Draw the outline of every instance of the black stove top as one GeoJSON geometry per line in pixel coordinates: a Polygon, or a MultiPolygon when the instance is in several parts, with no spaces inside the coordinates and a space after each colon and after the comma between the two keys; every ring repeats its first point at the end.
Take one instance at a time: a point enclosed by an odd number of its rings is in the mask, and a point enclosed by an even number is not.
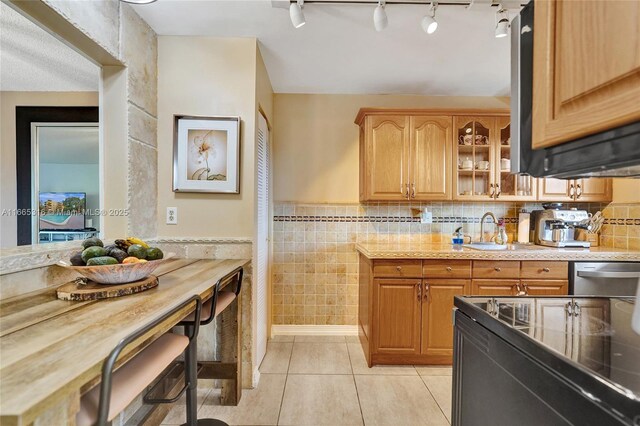
{"type": "Polygon", "coordinates": [[[485,312],[519,334],[525,335],[543,347],[552,351],[569,362],[574,363],[606,381],[608,385],[628,398],[640,401],[640,336],[631,329],[631,321],[635,298],[597,297],[540,297],[510,298],[464,297],[466,302],[485,312]]]}

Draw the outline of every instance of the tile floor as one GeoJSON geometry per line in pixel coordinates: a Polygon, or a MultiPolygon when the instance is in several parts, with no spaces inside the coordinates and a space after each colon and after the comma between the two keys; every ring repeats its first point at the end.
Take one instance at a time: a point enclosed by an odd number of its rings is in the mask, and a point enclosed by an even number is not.
{"type": "MultiPolygon", "coordinates": [[[[269,344],[266,356],[260,368],[261,376],[259,386],[252,390],[244,390],[240,404],[236,407],[220,406],[218,402],[219,391],[211,388],[211,381],[203,382],[199,394],[199,418],[216,418],[233,425],[449,425],[451,406],[451,368],[443,367],[401,366],[379,366],[369,369],[356,336],[276,336],[269,344]]],[[[182,402],[174,407],[164,420],[163,424],[175,426],[184,422],[184,407],[182,402]]]]}

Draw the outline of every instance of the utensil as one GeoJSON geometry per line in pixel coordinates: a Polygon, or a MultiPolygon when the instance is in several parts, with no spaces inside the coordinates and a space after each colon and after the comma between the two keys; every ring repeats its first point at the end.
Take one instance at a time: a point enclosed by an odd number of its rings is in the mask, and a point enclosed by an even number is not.
{"type": "Polygon", "coordinates": [[[90,266],[74,266],[65,261],[59,261],[57,265],[76,271],[90,280],[100,284],[118,284],[134,282],[150,276],[153,271],[165,261],[175,256],[175,253],[168,253],[162,259],[144,262],[127,264],[102,265],[90,266]]]}
{"type": "Polygon", "coordinates": [[[542,206],[545,210],[560,210],[563,208],[563,204],[561,203],[543,203],[542,206]]]}

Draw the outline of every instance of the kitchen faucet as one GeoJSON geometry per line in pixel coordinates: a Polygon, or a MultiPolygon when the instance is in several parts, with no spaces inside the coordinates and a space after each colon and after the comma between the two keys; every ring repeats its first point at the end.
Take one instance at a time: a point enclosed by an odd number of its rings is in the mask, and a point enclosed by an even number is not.
{"type": "Polygon", "coordinates": [[[480,231],[481,235],[480,236],[480,242],[484,242],[484,226],[485,220],[488,216],[492,218],[496,225],[498,221],[495,215],[491,212],[487,212],[482,216],[480,226],[480,231]]]}

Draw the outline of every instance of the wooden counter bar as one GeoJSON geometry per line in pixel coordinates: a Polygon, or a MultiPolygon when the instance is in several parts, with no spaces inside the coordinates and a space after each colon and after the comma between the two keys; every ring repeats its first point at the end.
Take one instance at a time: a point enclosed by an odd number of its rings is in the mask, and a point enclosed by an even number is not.
{"type": "MultiPolygon", "coordinates": [[[[171,259],[156,270],[160,280],[159,287],[140,293],[112,299],[84,302],[57,301],[53,287],[0,301],[0,421],[1,425],[58,424],[74,424],[80,395],[98,382],[103,361],[120,340],[146,323],[151,322],[195,294],[200,295],[205,300],[211,296],[213,284],[236,267],[248,265],[249,260],[215,260],[171,259]]],[[[236,335],[227,339],[237,344],[235,348],[228,348],[236,354],[237,374],[228,391],[237,394],[240,387],[241,363],[239,348],[240,314],[240,297],[223,313],[223,320],[237,321],[237,327],[225,327],[225,330],[233,330],[236,335]]],[[[153,330],[123,352],[121,360],[130,358],[143,346],[170,329],[170,324],[153,330]]],[[[186,307],[184,311],[178,312],[171,323],[177,323],[191,311],[186,307]]]]}

